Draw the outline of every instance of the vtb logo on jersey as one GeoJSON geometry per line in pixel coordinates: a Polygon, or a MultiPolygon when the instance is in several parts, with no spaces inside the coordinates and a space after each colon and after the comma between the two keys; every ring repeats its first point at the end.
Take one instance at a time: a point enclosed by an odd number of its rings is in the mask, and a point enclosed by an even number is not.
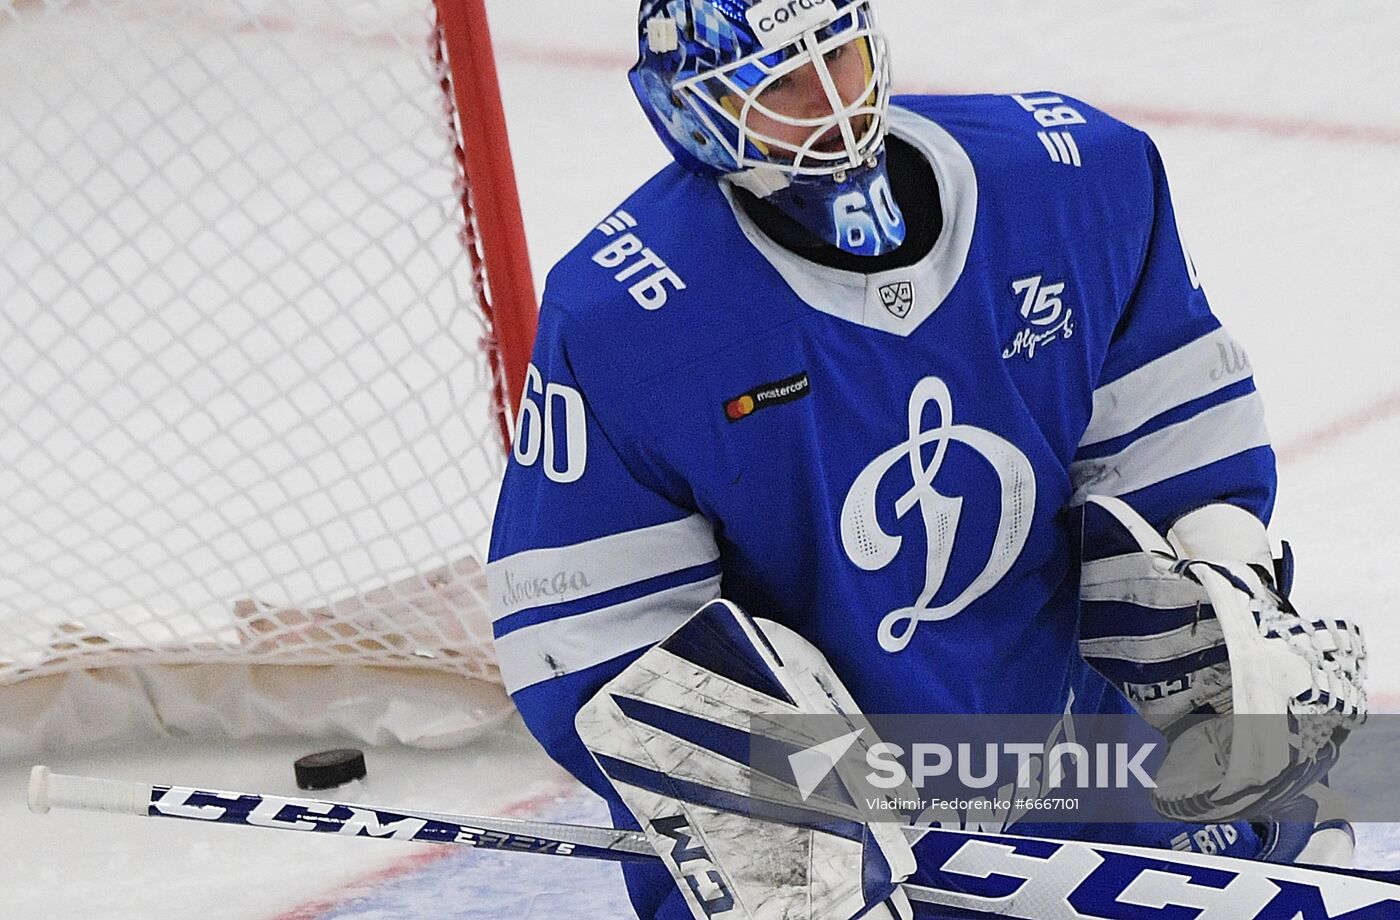
{"type": "Polygon", "coordinates": [[[902,281],[883,285],[878,288],[878,293],[884,307],[897,318],[903,319],[910,313],[915,299],[913,283],[909,281],[902,281]]]}
{"type": "Polygon", "coordinates": [[[925,377],[915,387],[908,402],[908,437],[873,459],[855,479],[843,503],[840,526],[843,549],[850,560],[865,572],[882,570],[897,558],[905,546],[902,536],[886,532],[879,519],[878,493],[881,483],[904,463],[908,465],[904,477],[913,483],[893,504],[894,516],[901,521],[917,507],[925,534],[925,587],[910,605],[891,610],[883,617],[877,634],[881,648],[894,654],[908,647],[919,624],[952,618],[994,587],[1019,557],[1029,533],[1035,508],[1036,486],[1032,463],[1014,444],[985,429],[954,422],[951,392],[941,378],[925,377]],[[999,494],[971,496],[975,509],[994,509],[998,517],[988,560],[980,572],[954,598],[936,606],[933,601],[943,587],[963,517],[963,496],[945,496],[935,488],[935,481],[952,444],[972,449],[996,474],[999,494]],[[931,404],[938,413],[933,427],[925,429],[926,410],[931,404]],[[926,446],[934,449],[929,463],[924,460],[926,446]]]}

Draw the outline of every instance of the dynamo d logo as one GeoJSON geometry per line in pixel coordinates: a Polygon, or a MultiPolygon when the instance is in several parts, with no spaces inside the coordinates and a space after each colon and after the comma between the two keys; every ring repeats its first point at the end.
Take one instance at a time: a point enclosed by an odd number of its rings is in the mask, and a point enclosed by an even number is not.
{"type": "Polygon", "coordinates": [[[996,585],[1019,557],[1031,527],[1036,495],[1035,473],[1028,458],[1014,444],[987,430],[953,421],[952,396],[942,379],[930,376],[916,384],[909,401],[907,438],[873,459],[855,479],[842,505],[840,529],[843,549],[850,560],[862,570],[875,572],[888,566],[903,551],[903,537],[885,531],[879,520],[877,497],[882,481],[905,462],[912,485],[893,504],[895,518],[902,520],[917,507],[925,534],[925,586],[912,604],[888,612],[881,622],[878,639],[885,652],[897,653],[907,647],[920,623],[952,618],[996,585]],[[985,568],[950,601],[934,607],[933,600],[943,586],[959,530],[964,498],[940,495],[934,483],[953,443],[972,449],[996,472],[999,493],[971,496],[976,508],[998,509],[996,529],[985,568]],[[925,409],[932,404],[938,412],[934,428],[924,430],[925,409]],[[924,447],[933,446],[932,460],[924,462],[924,447]]]}

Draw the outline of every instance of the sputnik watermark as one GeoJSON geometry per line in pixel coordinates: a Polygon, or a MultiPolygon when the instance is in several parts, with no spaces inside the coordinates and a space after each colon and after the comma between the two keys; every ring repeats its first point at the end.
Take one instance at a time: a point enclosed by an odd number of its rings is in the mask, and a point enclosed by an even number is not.
{"type": "Polygon", "coordinates": [[[1030,787],[1038,771],[1044,769],[1042,789],[1062,789],[1073,770],[1072,789],[1151,789],[1157,786],[1145,768],[1145,762],[1158,748],[1157,743],[1104,742],[1087,745],[1071,742],[1058,743],[1047,749],[1041,744],[1021,742],[982,744],[981,757],[974,757],[972,743],[960,743],[953,747],[939,743],[913,743],[908,752],[909,769],[904,765],[905,749],[898,744],[879,742],[866,749],[866,761],[871,770],[866,779],[874,788],[895,790],[910,782],[919,789],[931,779],[955,775],[962,787],[970,789],[992,788],[1001,785],[1000,766],[1014,758],[1017,788],[1030,787]]]}
{"type": "MultiPolygon", "coordinates": [[[[1069,820],[1083,824],[1159,822],[1164,818],[1154,805],[1162,789],[1198,781],[1219,784],[1224,771],[1216,748],[1208,744],[1173,762],[1173,772],[1162,774],[1169,742],[1140,717],[1129,714],[1078,714],[1062,713],[977,715],[951,714],[836,716],[790,716],[766,720],[753,735],[750,752],[754,798],[773,803],[773,820],[789,820],[792,807],[864,821],[937,823],[945,827],[974,827],[998,832],[1022,823],[1055,823],[1069,820]]],[[[1394,796],[1394,752],[1400,749],[1400,715],[1370,719],[1347,740],[1345,755],[1329,777],[1333,791],[1366,805],[1355,813],[1364,820],[1400,821],[1400,797],[1394,796]]],[[[1216,717],[1264,733],[1285,748],[1295,728],[1275,716],[1216,717]]]]}
{"type": "Polygon", "coordinates": [[[1041,810],[1073,812],[1079,808],[1079,797],[1018,796],[1013,798],[962,798],[916,797],[910,798],[896,797],[890,798],[876,797],[864,799],[865,807],[874,812],[887,812],[904,816],[913,815],[929,816],[937,814],[1000,815],[1013,811],[1020,812],[1041,810]]]}
{"type": "MultiPolygon", "coordinates": [[[[1144,766],[1159,746],[1155,743],[1100,742],[1089,745],[1064,741],[1046,749],[1043,745],[1026,742],[945,745],[940,743],[915,743],[909,746],[906,766],[906,749],[896,743],[878,742],[865,749],[866,783],[878,790],[898,790],[910,784],[919,789],[933,779],[955,776],[963,789],[983,789],[1002,786],[1000,765],[1015,761],[1015,788],[1023,789],[1038,785],[1042,791],[1063,789],[1067,783],[1071,789],[1150,789],[1158,787],[1144,766]],[[974,755],[973,747],[980,747],[980,757],[974,755]]],[[[805,802],[860,736],[858,730],[789,756],[801,797],[805,802]]],[[[887,804],[904,800],[883,796],[868,806],[880,810],[898,810],[904,806],[887,804]]],[[[924,800],[910,800],[907,804],[915,804],[924,800]]]]}

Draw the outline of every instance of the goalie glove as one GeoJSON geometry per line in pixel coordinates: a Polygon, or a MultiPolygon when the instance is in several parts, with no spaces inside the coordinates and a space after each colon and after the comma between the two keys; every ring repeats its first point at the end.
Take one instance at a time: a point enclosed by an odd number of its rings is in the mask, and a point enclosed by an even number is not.
{"type": "Polygon", "coordinates": [[[729,601],[717,600],[706,605],[672,635],[642,655],[605,686],[581,709],[575,721],[577,732],[670,871],[693,915],[701,920],[909,920],[911,907],[898,883],[914,871],[916,858],[897,825],[863,822],[842,779],[847,758],[824,762],[821,781],[803,791],[798,759],[789,758],[794,772],[782,805],[754,798],[756,770],[750,765],[750,732],[761,726],[782,731],[779,722],[761,716],[833,715],[850,724],[856,750],[878,741],[820,651],[785,626],[751,618],[729,601]],[[785,823],[754,817],[781,813],[785,823]]]}
{"type": "Polygon", "coordinates": [[[1168,752],[1154,779],[1153,806],[1167,818],[1211,823],[1267,814],[1282,808],[1326,775],[1351,729],[1365,720],[1366,706],[1364,686],[1365,648],[1359,628],[1343,619],[1306,619],[1286,599],[1288,577],[1275,578],[1265,527],[1245,510],[1222,504],[1206,506],[1179,519],[1165,539],[1121,499],[1092,496],[1085,505],[1085,530],[1109,550],[1084,563],[1081,600],[1120,602],[1085,605],[1081,647],[1087,659],[1118,684],[1143,716],[1169,738],[1168,752]],[[1123,603],[1131,604],[1139,617],[1161,616],[1162,622],[1104,622],[1108,611],[1121,619],[1123,603]],[[1152,681],[1132,679],[1149,673],[1152,681]]]}

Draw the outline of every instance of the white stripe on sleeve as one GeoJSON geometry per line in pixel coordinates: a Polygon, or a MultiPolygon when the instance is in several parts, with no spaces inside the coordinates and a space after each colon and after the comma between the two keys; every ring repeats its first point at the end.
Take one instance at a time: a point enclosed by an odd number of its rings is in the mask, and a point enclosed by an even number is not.
{"type": "Polygon", "coordinates": [[[1162,413],[1248,378],[1252,372],[1243,351],[1224,328],[1218,329],[1141,367],[1119,379],[1095,390],[1091,420],[1080,442],[1085,445],[1099,443],[1128,434],[1162,413]]]}
{"type": "Polygon", "coordinates": [[[709,521],[702,515],[696,514],[673,522],[606,536],[567,546],[527,550],[492,562],[486,567],[493,623],[523,610],[573,601],[719,559],[719,553],[709,521]]]}
{"type": "Polygon", "coordinates": [[[1205,620],[1157,634],[1137,636],[1114,636],[1080,640],[1080,650],[1085,657],[1111,659],[1139,665],[1166,663],[1216,647],[1224,642],[1223,632],[1218,620],[1205,620]]]}
{"type": "Polygon", "coordinates": [[[1156,610],[1172,610],[1209,602],[1208,597],[1200,586],[1186,578],[1159,570],[1145,553],[1132,554],[1085,561],[1081,567],[1080,600],[1087,602],[1121,602],[1156,610]]]}
{"type": "Polygon", "coordinates": [[[520,629],[494,640],[503,680],[511,694],[528,686],[583,670],[637,649],[651,646],[665,638],[706,603],[719,596],[719,575],[701,581],[678,586],[596,611],[544,622],[520,629]]]}
{"type": "Polygon", "coordinates": [[[1270,443],[1264,420],[1262,401],[1255,391],[1138,439],[1116,454],[1072,463],[1071,476],[1075,491],[1070,503],[1082,504],[1089,495],[1121,496],[1270,443]]]}

